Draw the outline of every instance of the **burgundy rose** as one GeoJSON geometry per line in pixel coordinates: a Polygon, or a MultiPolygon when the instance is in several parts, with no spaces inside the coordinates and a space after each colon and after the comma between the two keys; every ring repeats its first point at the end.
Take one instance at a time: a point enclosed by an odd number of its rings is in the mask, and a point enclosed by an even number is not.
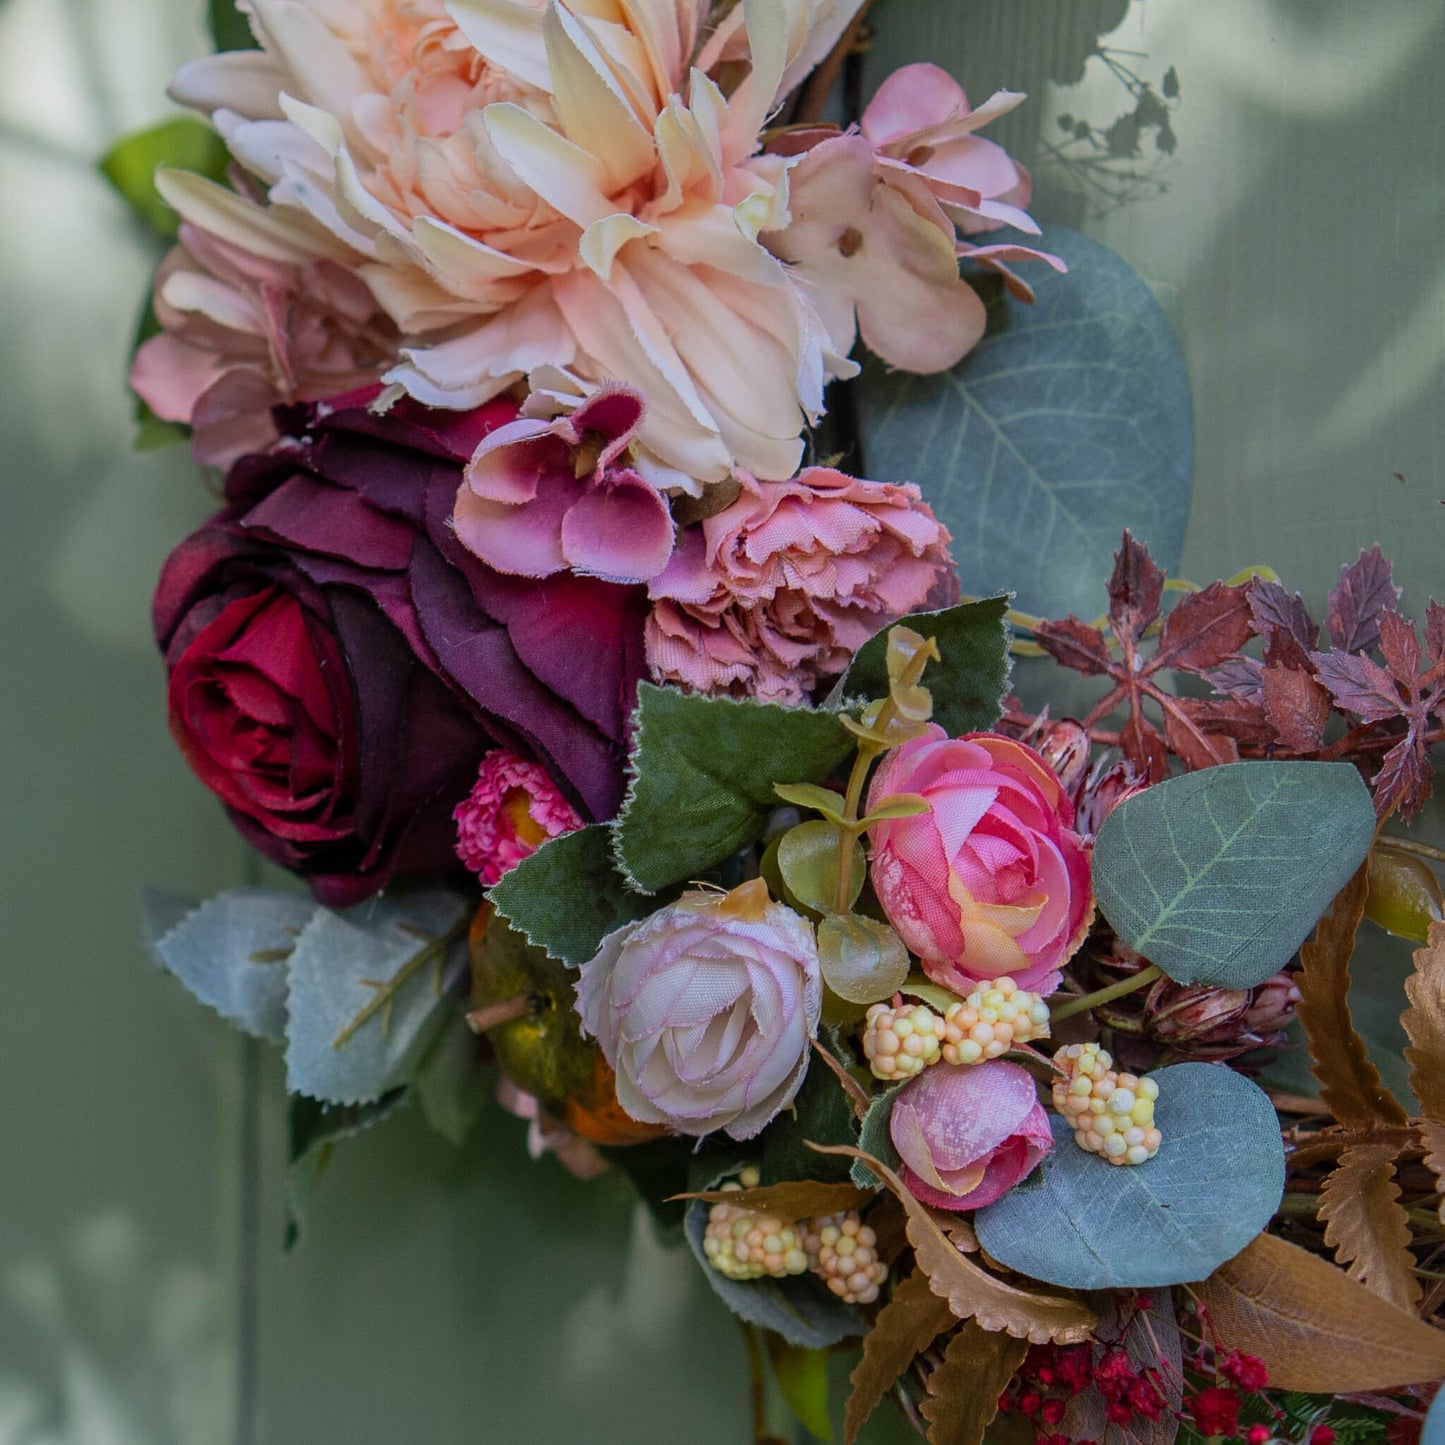
{"type": "Polygon", "coordinates": [[[611,817],[622,799],[624,731],[642,664],[642,626],[647,604],[642,590],[564,574],[544,581],[503,577],[460,548],[447,523],[464,467],[481,437],[516,414],[510,403],[494,403],[469,413],[433,411],[405,400],[384,415],[367,411],[371,389],[317,405],[277,410],[282,439],[270,452],[241,458],[227,478],[227,506],[175,550],[164,567],[154,603],[156,635],[168,661],[171,729],[196,775],[221,798],[240,830],[265,855],[307,876],[322,901],[343,907],[373,894],[395,873],[456,868],[451,810],[468,794],[483,754],[498,745],[542,764],[584,820],[611,817]]]}

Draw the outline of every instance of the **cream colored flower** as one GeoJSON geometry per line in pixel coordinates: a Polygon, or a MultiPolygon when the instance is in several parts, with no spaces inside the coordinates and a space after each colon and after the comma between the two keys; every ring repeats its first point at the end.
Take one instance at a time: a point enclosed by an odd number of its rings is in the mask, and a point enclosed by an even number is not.
{"type": "Polygon", "coordinates": [[[179,100],[210,113],[238,161],[269,189],[261,220],[209,183],[187,183],[179,205],[185,218],[238,246],[255,245],[254,229],[340,244],[405,339],[401,361],[388,376],[431,405],[475,406],[539,367],[563,368],[583,394],[616,380],[638,388],[649,402],[643,442],[674,485],[722,478],[734,464],[768,479],[791,476],[801,456],[800,429],[821,410],[825,380],[854,370],[836,354],[803,287],[757,238],[787,221],[788,158],[758,154],[760,133],[772,110],[837,40],[860,0],[742,0],[706,38],[707,0],[324,0],[242,0],[262,49],[214,56],[183,68],[172,89],[179,100]],[[728,96],[707,72],[724,61],[746,73],[728,96]]]}

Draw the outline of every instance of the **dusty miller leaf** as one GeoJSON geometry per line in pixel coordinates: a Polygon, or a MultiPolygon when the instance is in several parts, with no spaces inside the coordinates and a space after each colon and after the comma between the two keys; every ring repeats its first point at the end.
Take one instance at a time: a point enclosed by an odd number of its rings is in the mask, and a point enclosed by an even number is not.
{"type": "Polygon", "coordinates": [[[1326,1222],[1325,1241],[1334,1251],[1337,1262],[1359,1283],[1403,1310],[1413,1309],[1420,1297],[1420,1285],[1413,1275],[1414,1259],[1408,1250],[1412,1235],[1407,1215],[1399,1202],[1400,1190],[1395,1181],[1396,1147],[1390,1144],[1363,1144],[1345,1149],[1322,1187],[1318,1217],[1326,1222]]]}
{"type": "Polygon", "coordinates": [[[920,1412],[930,1423],[927,1438],[931,1445],[981,1445],[986,1429],[998,1412],[998,1400],[1028,1351],[1028,1342],[1000,1333],[985,1331],[974,1320],[967,1321],[947,1346],[942,1364],[929,1373],[927,1383],[928,1397],[920,1404],[920,1412]]]}
{"type": "Polygon", "coordinates": [[[1109,815],[1099,832],[1093,859],[1098,905],[1123,940],[1178,982],[1205,982],[1233,988],[1256,987],[1289,961],[1327,904],[1366,857],[1376,824],[1369,794],[1355,769],[1347,764],[1252,761],[1174,777],[1126,800],[1109,815]]]}
{"type": "Polygon", "coordinates": [[[1064,1287],[1090,1289],[1149,1287],[1199,1280],[1243,1247],[1271,1220],[1284,1190],[1285,1168],[1277,1115],[1266,1094],[1243,1075],[1216,1065],[1186,1062],[1151,1074],[1160,1088],[1155,1117],[1164,1139],[1155,1157],[1138,1166],[1116,1167],[1076,1146],[1067,1120],[1051,1114],[1054,1149],[1039,1168],[1039,1187],[1014,1189],[974,1215],[980,1247],[999,1262],[1029,1277],[1064,1287]]]}
{"type": "Polygon", "coordinates": [[[1365,1129],[1375,1124],[1399,1125],[1407,1121],[1405,1111],[1384,1084],[1351,1020],[1348,998],[1350,982],[1349,965],[1368,892],[1368,868],[1361,865],[1321,918],[1313,939],[1299,950],[1301,966],[1295,978],[1302,996],[1295,1012],[1306,1035],[1312,1071],[1320,1084],[1321,1097],[1340,1123],[1365,1129]]]}
{"type": "Polygon", "coordinates": [[[1220,1344],[1258,1356],[1267,1366],[1271,1388],[1330,1394],[1388,1390],[1445,1376],[1445,1333],[1396,1308],[1317,1255],[1265,1232],[1193,1291],[1208,1311],[1220,1344]]]}

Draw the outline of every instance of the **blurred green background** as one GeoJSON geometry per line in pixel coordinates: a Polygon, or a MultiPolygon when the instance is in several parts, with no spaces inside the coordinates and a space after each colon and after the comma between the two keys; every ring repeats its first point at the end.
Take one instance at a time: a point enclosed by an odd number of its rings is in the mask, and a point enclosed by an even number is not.
{"type": "MultiPolygon", "coordinates": [[[[0,1012],[0,1445],[305,1445],[562,1440],[700,1445],[746,1438],[746,1380],[739,1336],[686,1259],[661,1250],[617,1183],[579,1185],[551,1161],[529,1163],[518,1122],[489,1113],[465,1155],[451,1152],[405,1113],[342,1151],[328,1175],[299,1250],[284,1256],[284,1103],[279,1068],[158,975],[138,945],[137,896],[145,882],[199,895],[245,880],[245,851],[171,747],[148,625],[148,595],[162,556],[213,504],[181,450],[135,455],[123,376],[136,309],[156,253],[94,167],[115,136],[165,116],[164,85],[176,63],[206,47],[199,0],[0,0],[0,396],[4,774],[1,883],[7,980],[0,1012]]],[[[1151,282],[1179,331],[1191,368],[1198,424],[1196,491],[1183,572],[1200,581],[1266,561],[1317,604],[1341,563],[1378,538],[1415,608],[1440,585],[1442,362],[1445,357],[1444,10],[1432,0],[879,0],[868,90],[897,62],[928,58],[953,68],[976,102],[1001,85],[1032,95],[996,132],[1036,175],[1035,215],[1079,226],[1123,253],[1151,282]],[[1179,91],[1159,115],[1170,69],[1179,91]]],[[[1365,961],[1388,1014],[1405,949],[1381,945],[1365,961]]],[[[872,1440],[905,1438],[881,1412],[872,1440]]]]}

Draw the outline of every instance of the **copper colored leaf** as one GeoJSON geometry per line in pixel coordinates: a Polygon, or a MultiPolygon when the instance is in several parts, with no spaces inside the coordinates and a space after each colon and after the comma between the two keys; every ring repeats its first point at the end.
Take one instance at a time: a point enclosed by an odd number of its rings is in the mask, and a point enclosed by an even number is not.
{"type": "Polygon", "coordinates": [[[1417,632],[1413,624],[1393,612],[1388,612],[1379,617],[1379,645],[1391,673],[1401,682],[1412,683],[1420,670],[1422,652],[1417,632]]]}
{"type": "Polygon", "coordinates": [[[892,1169],[857,1148],[842,1145],[817,1149],[821,1153],[837,1153],[860,1159],[887,1184],[902,1204],[907,1216],[907,1233],[920,1268],[927,1274],[931,1290],[946,1301],[959,1320],[974,1319],[987,1331],[1003,1331],[1035,1343],[1072,1343],[1088,1338],[1097,1318],[1076,1295],[1036,1292],[1014,1286],[966,1258],[950,1240],[932,1211],[915,1198],[892,1169]]]}
{"type": "Polygon", "coordinates": [[[1413,726],[1410,733],[1385,754],[1380,768],[1372,780],[1377,814],[1385,818],[1398,806],[1402,818],[1407,821],[1417,815],[1430,796],[1433,767],[1428,758],[1425,741],[1413,726]]]}
{"type": "Polygon", "coordinates": [[[1362,1128],[1377,1124],[1396,1125],[1406,1123],[1405,1111],[1383,1083],[1351,1021],[1348,1004],[1349,964],[1368,891],[1368,865],[1361,867],[1321,918],[1313,938],[1300,949],[1301,967],[1296,979],[1302,995],[1296,1013],[1306,1033],[1312,1071],[1321,1084],[1321,1096],[1340,1123],[1362,1128]]]}
{"type": "Polygon", "coordinates": [[[1432,666],[1439,663],[1445,656],[1445,610],[1432,597],[1427,604],[1425,627],[1425,639],[1427,656],[1432,666]]]}
{"type": "Polygon", "coordinates": [[[1262,662],[1258,659],[1240,656],[1228,660],[1208,674],[1208,680],[1217,693],[1245,702],[1256,703],[1262,699],[1262,662]]]}
{"type": "Polygon", "coordinates": [[[1321,746],[1331,709],[1330,697],[1326,690],[1306,672],[1280,666],[1266,666],[1261,676],[1265,715],[1276,731],[1280,742],[1294,752],[1313,752],[1321,746]]]}
{"type": "Polygon", "coordinates": [[[864,1338],[861,1358],[849,1377],[853,1388],[845,1407],[844,1445],[852,1445],[861,1428],[895,1382],[907,1370],[915,1358],[956,1322],[947,1303],[932,1292],[925,1272],[916,1268],[894,1291],[889,1303],[879,1312],[873,1327],[864,1338]]]}
{"type": "Polygon", "coordinates": [[[1401,1023],[1411,1042],[1403,1055],[1410,1070],[1409,1084],[1425,1116],[1445,1125],[1445,923],[1430,924],[1427,944],[1413,953],[1414,971],[1404,986],[1410,1005],[1402,1014],[1401,1023]]]}
{"type": "Polygon", "coordinates": [[[1434,1380],[1445,1374],[1445,1331],[1437,1330],[1375,1295],[1333,1265],[1306,1250],[1266,1233],[1194,1289],[1221,1345],[1257,1356],[1266,1363],[1271,1388],[1336,1395],[1359,1391],[1381,1391],[1434,1380]]]}
{"type": "Polygon", "coordinates": [[[798,1180],[740,1190],[716,1190],[672,1196],[676,1199],[700,1199],[708,1203],[723,1203],[772,1215],[788,1222],[860,1208],[874,1200],[875,1195],[846,1181],[829,1183],[810,1180],[798,1180]]]}
{"type": "Polygon", "coordinates": [[[1388,672],[1367,656],[1332,651],[1312,654],[1318,681],[1331,693],[1336,706],[1359,717],[1366,722],[1379,721],[1398,716],[1402,710],[1403,703],[1394,681],[1388,672]]]}
{"type": "Polygon", "coordinates": [[[1168,776],[1168,755],[1164,740],[1154,725],[1137,711],[1132,711],[1121,731],[1121,743],[1125,756],[1140,776],[1147,777],[1151,783],[1158,783],[1168,776]]]}
{"type": "Polygon", "coordinates": [[[1238,747],[1232,739],[1224,734],[1211,734],[1200,728],[1194,718],[1172,701],[1165,709],[1165,739],[1168,747],[1181,758],[1189,769],[1196,770],[1239,761],[1238,747]]]}
{"type": "Polygon", "coordinates": [[[1325,1242],[1334,1249],[1336,1261],[1359,1283],[1403,1310],[1411,1310],[1420,1298],[1420,1287],[1412,1272],[1414,1260],[1408,1248],[1412,1236],[1408,1219],[1399,1201],[1400,1190],[1395,1181],[1395,1148],[1388,1144],[1366,1144],[1345,1149],[1321,1192],[1319,1217],[1326,1222],[1325,1242]]]}
{"type": "Polygon", "coordinates": [[[1312,650],[1318,643],[1319,629],[1310,616],[1300,594],[1290,594],[1278,583],[1255,577],[1248,586],[1248,602],[1253,620],[1253,630],[1269,644],[1280,633],[1293,638],[1303,649],[1312,650]]]}
{"type": "Polygon", "coordinates": [[[987,1332],[974,1321],[968,1321],[949,1343],[942,1364],[930,1373],[927,1380],[928,1398],[921,1403],[920,1412],[930,1423],[926,1438],[930,1445],[981,1445],[985,1431],[998,1411],[998,1400],[1028,1351],[1027,1343],[1004,1334],[987,1332]]]}
{"type": "Polygon", "coordinates": [[[1121,642],[1137,641],[1148,626],[1157,619],[1161,607],[1165,574],[1154,562],[1147,549],[1125,530],[1120,549],[1116,554],[1114,570],[1107,587],[1110,606],[1109,613],[1112,629],[1121,642]]]}
{"type": "Polygon", "coordinates": [[[1392,582],[1390,562],[1383,557],[1377,544],[1361,552],[1357,561],[1342,568],[1340,579],[1330,593],[1326,623],[1334,646],[1348,652],[1361,652],[1373,649],[1379,638],[1379,623],[1382,613],[1393,610],[1399,595],[1392,582]]]}
{"type": "Polygon", "coordinates": [[[1059,663],[1087,675],[1108,674],[1113,664],[1108,645],[1103,633],[1072,616],[1058,621],[1045,621],[1034,633],[1034,639],[1059,663]]]}
{"type": "Polygon", "coordinates": [[[1424,1160],[1442,1191],[1442,1198],[1436,1207],[1441,1223],[1445,1227],[1445,1124],[1429,1118],[1418,1121],[1417,1128],[1420,1142],[1424,1150],[1424,1160]]]}
{"type": "Polygon", "coordinates": [[[1158,649],[1150,663],[1150,670],[1165,667],[1197,672],[1214,667],[1244,646],[1252,634],[1250,609],[1245,588],[1214,582],[1199,592],[1185,596],[1168,616],[1162,629],[1158,649]]]}

